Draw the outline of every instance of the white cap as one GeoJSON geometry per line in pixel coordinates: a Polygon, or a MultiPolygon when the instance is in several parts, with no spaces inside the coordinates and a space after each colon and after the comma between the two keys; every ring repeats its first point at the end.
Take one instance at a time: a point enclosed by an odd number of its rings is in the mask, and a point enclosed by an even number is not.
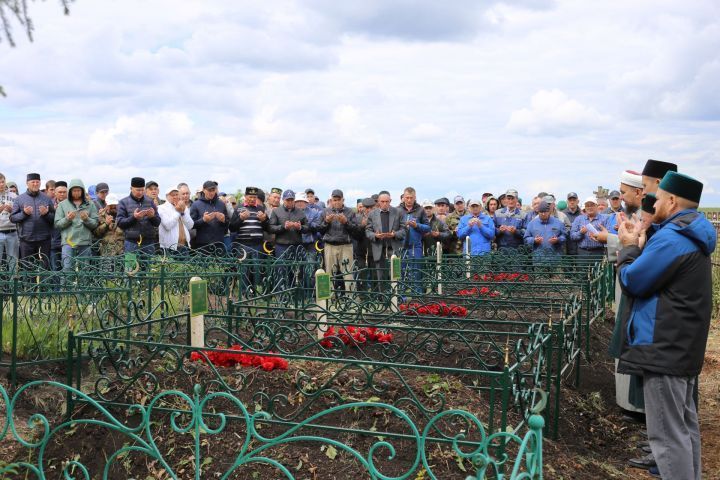
{"type": "Polygon", "coordinates": [[[480,201],[480,200],[475,199],[472,199],[468,200],[468,206],[472,206],[475,205],[480,206],[482,205],[480,201]]]}
{"type": "Polygon", "coordinates": [[[296,195],[295,200],[296,202],[300,201],[304,202],[309,203],[307,199],[307,195],[304,193],[300,193],[296,195]]]}
{"type": "Polygon", "coordinates": [[[595,204],[596,206],[598,203],[597,198],[594,196],[589,196],[584,200],[584,204],[591,203],[595,204]]]}
{"type": "Polygon", "coordinates": [[[119,199],[117,195],[113,193],[109,193],[106,198],[105,200],[107,205],[118,205],[119,201],[119,199]]]}
{"type": "Polygon", "coordinates": [[[426,199],[427,200],[423,200],[422,205],[423,208],[430,207],[434,207],[434,205],[430,200],[426,199]]]}
{"type": "Polygon", "coordinates": [[[170,187],[166,189],[165,194],[167,195],[173,192],[174,191],[178,191],[180,190],[176,187],[170,187]]]}

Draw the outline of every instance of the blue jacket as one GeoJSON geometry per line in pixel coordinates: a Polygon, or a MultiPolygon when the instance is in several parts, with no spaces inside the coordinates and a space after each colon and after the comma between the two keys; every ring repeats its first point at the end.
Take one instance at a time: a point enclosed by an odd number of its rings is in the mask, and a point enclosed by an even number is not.
{"type": "Polygon", "coordinates": [[[404,248],[422,247],[423,239],[423,235],[431,231],[430,225],[424,210],[418,203],[415,203],[409,211],[402,203],[397,209],[401,218],[401,222],[406,228],[406,233],[404,241],[404,248]],[[407,222],[412,219],[416,219],[417,227],[410,227],[407,222]]]}
{"type": "Polygon", "coordinates": [[[228,230],[229,221],[227,208],[224,202],[216,195],[211,201],[202,196],[191,205],[190,210],[190,215],[194,222],[194,228],[196,231],[196,236],[193,242],[193,247],[196,248],[217,243],[223,243],[225,234],[228,230]],[[207,224],[203,219],[204,213],[212,213],[217,212],[222,213],[225,217],[223,223],[214,218],[207,224]]]}
{"type": "Polygon", "coordinates": [[[646,371],[667,375],[691,377],[701,374],[710,324],[712,305],[712,273],[711,254],[715,250],[717,239],[715,230],[703,215],[691,208],[677,213],[660,224],[650,226],[654,231],[643,250],[635,246],[623,248],[618,254],[620,286],[628,297],[630,310],[624,332],[626,337],[620,359],[619,371],[626,373],[641,373],[646,371]]]}
{"type": "Polygon", "coordinates": [[[526,244],[532,246],[535,254],[550,254],[559,255],[563,253],[564,245],[566,240],[565,231],[565,223],[555,217],[550,216],[547,222],[543,222],[538,215],[530,223],[527,227],[524,239],[526,244]],[[542,244],[535,244],[535,236],[541,236],[543,240],[542,244]],[[557,237],[559,241],[553,244],[548,241],[553,237],[557,237]]]}
{"type": "Polygon", "coordinates": [[[318,231],[322,222],[322,210],[319,208],[315,208],[308,205],[304,210],[310,232],[302,234],[302,242],[305,244],[310,244],[321,238],[322,236],[318,231]]]}
{"type": "Polygon", "coordinates": [[[457,235],[460,240],[469,237],[471,242],[470,247],[470,251],[471,255],[482,255],[491,251],[491,243],[495,234],[495,226],[492,218],[482,213],[477,217],[475,217],[471,214],[464,215],[460,220],[457,230],[457,235]],[[480,218],[481,225],[474,225],[470,226],[469,222],[472,218],[480,218]]]}
{"type": "Polygon", "coordinates": [[[124,232],[124,237],[126,241],[135,242],[142,239],[142,243],[147,245],[157,243],[159,239],[158,236],[158,230],[161,220],[157,213],[157,208],[152,200],[148,197],[144,195],[140,198],[136,198],[130,195],[119,201],[117,209],[116,225],[124,232]],[[154,209],[156,214],[152,217],[143,217],[137,220],[134,216],[135,210],[146,210],[150,208],[154,209]]]}
{"type": "Polygon", "coordinates": [[[10,221],[16,224],[18,229],[18,235],[20,239],[29,242],[50,240],[54,222],[55,208],[53,202],[48,196],[41,192],[32,195],[27,191],[15,199],[10,216],[10,221]],[[40,206],[45,206],[49,209],[48,213],[44,215],[40,215],[39,210],[40,206]],[[28,216],[24,211],[25,206],[32,206],[33,212],[28,216]]]}
{"type": "Polygon", "coordinates": [[[496,242],[499,248],[514,248],[522,245],[526,226],[521,210],[517,208],[512,212],[505,207],[496,211],[494,220],[495,224],[495,228],[496,242]],[[500,230],[501,225],[517,228],[514,234],[500,230]]]}

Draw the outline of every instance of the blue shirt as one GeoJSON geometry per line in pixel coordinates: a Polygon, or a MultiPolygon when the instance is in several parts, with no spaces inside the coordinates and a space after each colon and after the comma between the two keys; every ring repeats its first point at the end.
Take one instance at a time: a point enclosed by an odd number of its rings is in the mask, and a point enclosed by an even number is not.
{"type": "Polygon", "coordinates": [[[511,211],[506,207],[496,211],[494,220],[496,240],[498,248],[514,248],[522,245],[525,232],[525,221],[519,207],[511,211]],[[501,226],[515,227],[516,230],[514,234],[500,230],[501,226]]]}
{"type": "Polygon", "coordinates": [[[604,244],[591,239],[589,230],[586,234],[580,233],[580,229],[590,223],[594,226],[596,230],[601,231],[601,226],[607,229],[606,218],[602,215],[596,215],[594,219],[591,222],[586,214],[581,214],[573,222],[570,234],[571,239],[578,242],[578,248],[594,250],[592,249],[604,248],[604,244]]]}
{"type": "Polygon", "coordinates": [[[527,226],[524,239],[526,244],[532,246],[534,251],[538,253],[560,255],[562,252],[562,247],[566,240],[565,231],[565,224],[557,218],[552,216],[544,223],[538,215],[527,226]],[[535,244],[535,236],[543,237],[543,242],[540,244],[535,244]],[[554,244],[550,243],[551,237],[557,237],[558,242],[554,244]]]}

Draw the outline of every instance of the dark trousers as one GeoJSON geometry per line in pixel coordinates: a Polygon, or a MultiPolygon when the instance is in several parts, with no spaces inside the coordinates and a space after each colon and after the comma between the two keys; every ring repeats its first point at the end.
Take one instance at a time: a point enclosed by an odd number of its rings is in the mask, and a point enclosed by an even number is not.
{"type": "Polygon", "coordinates": [[[578,256],[584,256],[586,257],[591,256],[596,257],[600,257],[604,256],[605,252],[605,248],[592,249],[578,248],[578,256]]]}
{"type": "Polygon", "coordinates": [[[390,258],[393,254],[392,249],[384,245],[379,259],[374,259],[375,275],[377,281],[374,286],[373,290],[380,291],[384,291],[389,288],[390,272],[390,258]]]}
{"type": "Polygon", "coordinates": [[[21,260],[28,260],[32,258],[38,258],[39,254],[39,259],[43,268],[49,269],[50,263],[49,265],[51,245],[51,240],[48,238],[47,240],[35,241],[20,240],[19,251],[19,256],[21,260]]]}

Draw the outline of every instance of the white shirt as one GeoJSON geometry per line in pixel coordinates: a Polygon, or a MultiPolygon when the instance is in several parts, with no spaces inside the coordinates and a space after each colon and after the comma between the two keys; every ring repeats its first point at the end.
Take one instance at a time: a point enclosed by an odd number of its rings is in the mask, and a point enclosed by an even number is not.
{"type": "Polygon", "coordinates": [[[161,247],[176,250],[179,237],[179,227],[182,222],[185,232],[185,238],[189,247],[190,240],[190,234],[189,230],[193,228],[194,222],[190,216],[189,209],[187,206],[181,215],[170,202],[166,202],[158,207],[158,215],[160,216],[161,222],[159,229],[159,239],[161,247]]]}

